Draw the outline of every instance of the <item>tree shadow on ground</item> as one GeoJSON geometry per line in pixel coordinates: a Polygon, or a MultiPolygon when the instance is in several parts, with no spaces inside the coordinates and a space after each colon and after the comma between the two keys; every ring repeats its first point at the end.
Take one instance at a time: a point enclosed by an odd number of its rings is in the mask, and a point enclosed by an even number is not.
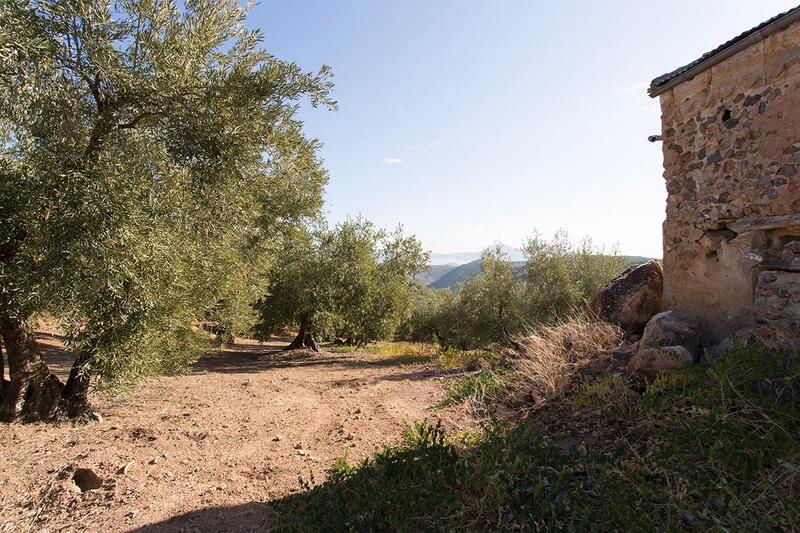
{"type": "MultiPolygon", "coordinates": [[[[232,508],[216,507],[192,512],[161,523],[138,529],[131,533],[157,533],[187,531],[429,531],[456,529],[447,526],[460,525],[463,530],[490,530],[477,520],[468,528],[458,518],[461,509],[471,508],[484,497],[482,480],[493,472],[493,465],[502,462],[518,465],[539,464],[542,454],[529,434],[517,439],[515,446],[509,446],[506,438],[491,438],[466,450],[463,455],[457,454],[454,447],[446,442],[440,429],[425,425],[414,445],[388,448],[376,454],[370,462],[342,476],[335,474],[325,482],[306,491],[291,494],[264,504],[247,504],[232,508]],[[257,511],[256,518],[245,528],[239,529],[243,516],[246,521],[249,513],[257,511]],[[214,529],[218,523],[229,528],[214,529]]],[[[537,469],[532,468],[518,473],[526,480],[536,479],[537,469]]],[[[490,501],[484,510],[489,514],[497,512],[490,501]]]]}
{"type": "Polygon", "coordinates": [[[408,372],[403,371],[374,378],[366,379],[378,380],[399,381],[413,379],[428,379],[438,376],[445,376],[453,373],[427,365],[416,355],[387,356],[326,352],[314,353],[300,350],[285,352],[274,347],[247,345],[228,348],[202,357],[193,367],[194,373],[254,373],[287,368],[325,367],[351,369],[408,368],[408,372]]]}
{"type": "Polygon", "coordinates": [[[245,504],[230,506],[211,507],[194,511],[170,518],[162,522],[144,526],[131,530],[130,533],[208,533],[237,532],[241,533],[262,532],[269,528],[274,521],[274,512],[265,504],[257,502],[253,502],[245,504]]]}
{"type": "MultiPolygon", "coordinates": [[[[287,368],[318,367],[326,367],[350,369],[374,369],[397,368],[401,371],[364,380],[369,382],[390,381],[420,380],[452,375],[454,371],[446,371],[426,364],[429,359],[415,355],[406,355],[384,356],[370,354],[321,352],[316,353],[303,350],[283,351],[282,347],[292,340],[280,338],[263,344],[248,341],[214,350],[201,357],[192,367],[193,373],[215,373],[238,374],[255,373],[287,368]]],[[[36,336],[38,346],[51,371],[64,381],[68,377],[75,356],[64,348],[62,335],[37,331],[36,336]]]]}

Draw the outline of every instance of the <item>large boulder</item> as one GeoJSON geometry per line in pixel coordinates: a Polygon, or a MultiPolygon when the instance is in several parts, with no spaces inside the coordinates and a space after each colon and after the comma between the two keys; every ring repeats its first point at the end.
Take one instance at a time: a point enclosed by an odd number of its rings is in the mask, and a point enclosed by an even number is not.
{"type": "Polygon", "coordinates": [[[649,320],[663,309],[663,273],[661,265],[655,259],[644,263],[630,267],[612,281],[594,297],[590,305],[590,310],[601,320],[619,325],[622,329],[629,333],[640,333],[649,320]]]}
{"type": "Polygon", "coordinates": [[[650,380],[654,379],[660,374],[665,373],[693,362],[693,356],[684,346],[665,346],[667,347],[649,348],[644,348],[639,350],[630,360],[627,365],[627,370],[632,373],[637,374],[650,380]]]}
{"type": "Polygon", "coordinates": [[[666,311],[656,315],[647,323],[639,343],[639,351],[659,348],[681,346],[690,354],[693,360],[697,361],[702,354],[701,337],[701,324],[694,318],[682,315],[673,311],[666,311]]]}

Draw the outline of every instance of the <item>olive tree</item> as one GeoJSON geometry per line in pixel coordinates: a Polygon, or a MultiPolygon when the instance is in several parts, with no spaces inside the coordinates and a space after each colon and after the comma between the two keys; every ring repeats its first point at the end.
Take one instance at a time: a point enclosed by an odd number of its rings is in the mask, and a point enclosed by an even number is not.
{"type": "Polygon", "coordinates": [[[333,108],[329,68],[306,74],[294,64],[277,59],[261,48],[261,33],[245,28],[246,11],[233,1],[191,0],[8,0],[0,3],[0,328],[11,379],[2,383],[0,415],[6,419],[48,419],[61,412],[73,417],[84,411],[91,376],[108,383],[180,366],[192,341],[191,322],[206,316],[234,316],[262,283],[283,232],[320,208],[326,175],[316,154],[317,142],[306,138],[296,117],[298,100],[333,108]],[[61,318],[75,362],[65,385],[52,375],[36,349],[29,322],[42,311],[61,318]]]}
{"type": "Polygon", "coordinates": [[[455,317],[453,311],[454,292],[448,288],[434,289],[420,285],[415,285],[412,291],[411,309],[406,320],[401,323],[396,334],[398,338],[415,342],[438,342],[442,348],[447,348],[447,340],[452,337],[449,333],[453,330],[452,321],[455,317]]]}
{"type": "Polygon", "coordinates": [[[607,254],[587,238],[573,244],[565,232],[560,231],[550,240],[544,240],[536,231],[528,239],[523,250],[528,259],[521,272],[507,260],[499,248],[484,250],[481,261],[481,272],[465,282],[451,295],[426,288],[417,288],[410,317],[400,329],[400,335],[411,340],[437,340],[441,347],[466,349],[485,347],[489,345],[515,345],[516,339],[535,326],[554,322],[585,310],[590,300],[605,284],[622,270],[624,260],[614,253],[607,254]]]}
{"type": "Polygon", "coordinates": [[[481,273],[465,282],[458,290],[456,305],[456,313],[460,318],[459,331],[453,331],[452,336],[460,347],[483,346],[493,343],[509,343],[522,332],[525,321],[522,298],[524,284],[515,275],[513,266],[499,247],[483,251],[481,262],[481,273]]]}
{"type": "Polygon", "coordinates": [[[412,326],[417,332],[431,334],[443,349],[451,348],[467,349],[495,344],[513,344],[513,338],[521,332],[525,322],[523,312],[523,281],[518,278],[514,267],[499,247],[484,249],[481,258],[481,271],[458,287],[449,297],[439,292],[429,292],[416,300],[417,306],[412,313],[412,326]]]}
{"type": "Polygon", "coordinates": [[[429,257],[415,237],[404,235],[401,228],[391,233],[379,229],[363,218],[346,220],[330,230],[323,224],[288,241],[280,262],[269,275],[270,281],[265,294],[256,305],[261,318],[256,330],[261,339],[295,327],[298,333],[287,349],[303,348],[318,351],[318,338],[336,336],[346,343],[360,345],[383,338],[390,338],[409,311],[411,298],[411,276],[423,268],[429,257]]]}
{"type": "Polygon", "coordinates": [[[538,232],[533,232],[526,242],[522,250],[526,257],[526,289],[527,315],[532,323],[547,323],[585,309],[591,300],[609,281],[623,270],[624,261],[613,248],[609,254],[587,237],[577,242],[572,242],[568,234],[561,229],[549,240],[544,239],[538,232]]]}

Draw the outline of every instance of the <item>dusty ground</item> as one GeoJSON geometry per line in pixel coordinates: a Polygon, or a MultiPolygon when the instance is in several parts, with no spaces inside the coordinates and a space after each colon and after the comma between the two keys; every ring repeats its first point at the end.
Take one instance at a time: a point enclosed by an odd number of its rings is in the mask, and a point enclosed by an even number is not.
{"type": "MultiPolygon", "coordinates": [[[[114,399],[96,398],[94,402],[105,420],[75,427],[70,424],[3,425],[0,429],[0,531],[261,531],[276,521],[267,503],[321,481],[336,459],[346,454],[352,463],[400,437],[404,421],[441,419],[451,429],[467,421],[461,411],[429,409],[441,398],[449,378],[436,367],[418,364],[406,359],[367,354],[288,354],[277,351],[276,346],[248,342],[200,360],[190,375],[153,379],[114,399]],[[100,489],[81,492],[70,479],[75,468],[90,468],[104,480],[100,489]]],[[[53,368],[65,377],[70,361],[54,336],[42,335],[41,340],[53,368]]]]}

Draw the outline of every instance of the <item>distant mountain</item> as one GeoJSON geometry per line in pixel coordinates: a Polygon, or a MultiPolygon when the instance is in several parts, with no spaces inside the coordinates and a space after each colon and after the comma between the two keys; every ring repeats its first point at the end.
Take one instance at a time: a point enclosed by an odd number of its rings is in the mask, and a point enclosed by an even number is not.
{"type": "MultiPolygon", "coordinates": [[[[449,288],[454,289],[463,283],[481,272],[481,258],[469,263],[458,266],[450,270],[433,282],[428,285],[431,288],[437,289],[442,288],[449,288]]],[[[519,276],[524,274],[525,261],[513,261],[512,264],[519,276]]]]}
{"type": "MultiPolygon", "coordinates": [[[[436,289],[445,288],[455,289],[469,279],[481,272],[481,260],[477,259],[468,263],[456,266],[441,266],[432,268],[441,268],[439,277],[428,283],[428,287],[436,289]]],[[[622,256],[624,268],[634,265],[646,262],[651,258],[639,256],[622,256]]],[[[526,261],[512,261],[517,277],[524,278],[526,274],[525,271],[526,261]]]]}
{"type": "MultiPolygon", "coordinates": [[[[447,264],[461,265],[473,262],[481,257],[481,251],[475,252],[438,253],[431,253],[430,265],[449,265],[447,264]]],[[[512,246],[501,244],[502,251],[507,254],[506,259],[512,261],[520,261],[524,260],[524,256],[521,250],[512,246]]]]}
{"type": "Polygon", "coordinates": [[[654,258],[639,256],[622,256],[624,262],[625,268],[635,265],[645,263],[649,261],[654,258]]]}
{"type": "Polygon", "coordinates": [[[442,265],[430,265],[428,269],[415,275],[413,279],[421,284],[428,286],[442,277],[454,269],[459,267],[459,264],[446,264],[442,265]]]}

